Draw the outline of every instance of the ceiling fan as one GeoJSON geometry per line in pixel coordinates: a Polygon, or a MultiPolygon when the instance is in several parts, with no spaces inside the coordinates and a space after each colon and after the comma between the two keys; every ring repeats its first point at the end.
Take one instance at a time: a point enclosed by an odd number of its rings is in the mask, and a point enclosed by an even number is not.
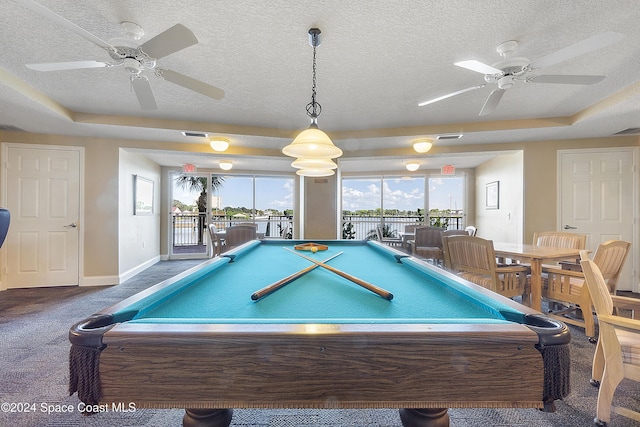
{"type": "Polygon", "coordinates": [[[495,111],[505,92],[517,82],[531,83],[529,82],[560,84],[589,85],[597,83],[605,78],[605,76],[591,75],[542,75],[536,74],[539,70],[576,57],[612,44],[622,39],[622,34],[613,32],[605,32],[542,57],[534,61],[521,57],[510,57],[518,45],[517,41],[511,40],[501,44],[495,49],[503,59],[492,65],[488,65],[476,60],[467,60],[458,62],[454,65],[483,74],[485,83],[440,96],[417,104],[421,106],[426,105],[474,90],[482,88],[489,84],[497,84],[498,87],[491,92],[479,114],[481,116],[487,115],[495,111]]]}
{"type": "Polygon", "coordinates": [[[22,5],[44,17],[54,21],[107,51],[111,57],[112,62],[93,61],[95,60],[52,63],[26,64],[28,68],[39,71],[55,71],[92,68],[123,67],[129,74],[132,86],[140,105],[143,110],[154,110],[158,108],[146,71],[153,72],[157,77],[216,100],[222,99],[226,93],[221,89],[172,70],[157,67],[157,60],[198,43],[197,39],[191,31],[181,24],[177,24],[140,45],[136,41],[145,33],[136,23],[126,22],[122,23],[123,28],[130,39],[120,37],[107,42],[69,21],[47,8],[32,0],[18,0],[22,5]]]}

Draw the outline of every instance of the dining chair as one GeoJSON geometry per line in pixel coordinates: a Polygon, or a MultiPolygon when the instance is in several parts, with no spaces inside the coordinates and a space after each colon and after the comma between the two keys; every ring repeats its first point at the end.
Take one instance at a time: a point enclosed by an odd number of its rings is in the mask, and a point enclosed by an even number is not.
{"type": "MultiPolygon", "coordinates": [[[[546,232],[534,232],[533,237],[533,245],[537,246],[556,247],[576,249],[585,249],[587,236],[582,234],[558,231],[548,231],[546,232]]],[[[569,261],[563,261],[558,263],[568,269],[572,268],[578,270],[579,270],[579,259],[576,259],[575,262],[569,261]]]]}
{"type": "Polygon", "coordinates": [[[585,249],[587,236],[583,234],[555,231],[548,231],[546,232],[534,232],[533,237],[533,245],[538,246],[557,247],[579,249],[585,249]]]}
{"type": "Polygon", "coordinates": [[[394,237],[384,236],[384,230],[382,226],[378,225],[377,227],[376,225],[376,232],[377,240],[382,243],[392,246],[400,246],[404,243],[400,237],[394,237]]]}
{"type": "Polygon", "coordinates": [[[415,256],[429,260],[437,265],[442,265],[444,261],[442,243],[442,237],[444,229],[437,227],[425,226],[415,228],[415,235],[413,240],[409,240],[410,251],[412,256],[415,256]]]}
{"type": "MultiPolygon", "coordinates": [[[[561,307],[557,310],[551,309],[548,315],[564,322],[584,328],[587,336],[592,343],[595,339],[595,323],[591,306],[591,299],[588,289],[584,286],[585,277],[582,271],[569,270],[559,267],[548,267],[543,269],[542,278],[542,297],[552,303],[560,303],[561,307]]],[[[618,280],[623,266],[629,252],[630,243],[619,240],[611,240],[598,245],[593,257],[593,261],[604,277],[610,293],[615,294],[618,280]]]]}
{"type": "Polygon", "coordinates": [[[629,409],[612,405],[615,391],[622,380],[626,378],[635,381],[640,381],[640,320],[619,316],[614,313],[614,307],[640,310],[640,299],[611,295],[609,285],[605,277],[595,262],[589,259],[586,252],[581,257],[581,263],[586,285],[598,318],[600,332],[592,367],[592,384],[599,387],[597,402],[595,424],[599,426],[606,426],[610,421],[612,411],[618,414],[640,422],[640,413],[629,409]]]}
{"type": "Polygon", "coordinates": [[[252,224],[250,225],[237,225],[226,228],[225,239],[225,251],[241,245],[249,241],[257,239],[257,227],[252,224]]]}
{"type": "Polygon", "coordinates": [[[469,235],[455,235],[442,238],[443,244],[445,268],[462,278],[509,298],[523,296],[527,292],[526,283],[526,276],[527,268],[519,265],[498,266],[492,241],[469,235]]]}

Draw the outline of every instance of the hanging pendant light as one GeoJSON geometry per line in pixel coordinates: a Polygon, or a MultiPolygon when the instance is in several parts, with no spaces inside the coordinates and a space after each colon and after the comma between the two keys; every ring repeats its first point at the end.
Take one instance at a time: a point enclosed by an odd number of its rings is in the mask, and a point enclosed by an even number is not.
{"type": "MultiPolygon", "coordinates": [[[[320,30],[312,27],[309,31],[309,42],[313,48],[313,81],[311,102],[306,106],[307,114],[311,119],[311,124],[308,129],[304,130],[295,138],[293,142],[282,149],[283,154],[300,160],[319,159],[328,160],[339,157],[343,154],[342,150],[334,145],[328,135],[318,128],[317,119],[321,112],[321,106],[316,100],[316,49],[320,44],[320,30]]],[[[325,174],[331,169],[325,167],[321,169],[310,168],[318,171],[323,170],[325,174]]],[[[304,168],[296,172],[298,175],[309,176],[324,176],[322,175],[303,175],[301,172],[304,168]]],[[[333,174],[332,170],[329,175],[333,174]]]]}

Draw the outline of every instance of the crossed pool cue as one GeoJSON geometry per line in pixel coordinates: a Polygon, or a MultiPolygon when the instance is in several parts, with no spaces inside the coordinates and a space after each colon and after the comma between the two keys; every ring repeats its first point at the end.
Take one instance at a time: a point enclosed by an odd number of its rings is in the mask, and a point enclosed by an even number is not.
{"type": "Polygon", "coordinates": [[[344,278],[349,280],[358,285],[375,293],[383,298],[387,300],[393,300],[393,294],[385,290],[365,281],[340,270],[321,262],[294,251],[288,248],[284,247],[284,249],[310,261],[317,265],[326,269],[344,278]]]}
{"type": "Polygon", "coordinates": [[[282,248],[286,250],[310,261],[315,264],[289,276],[281,280],[258,291],[251,296],[252,300],[256,300],[267,295],[317,267],[322,267],[342,277],[347,279],[360,286],[378,295],[387,300],[393,300],[393,294],[385,290],[356,277],[342,271],[324,263],[343,253],[341,252],[328,259],[325,261],[319,261],[296,252],[288,248],[284,247],[282,248]]]}
{"type": "MultiPolygon", "coordinates": [[[[251,296],[252,300],[256,301],[272,293],[286,285],[292,282],[318,267],[320,265],[311,265],[311,266],[290,275],[253,293],[251,296]]],[[[338,256],[344,253],[340,252],[321,262],[325,263],[338,256]]]]}

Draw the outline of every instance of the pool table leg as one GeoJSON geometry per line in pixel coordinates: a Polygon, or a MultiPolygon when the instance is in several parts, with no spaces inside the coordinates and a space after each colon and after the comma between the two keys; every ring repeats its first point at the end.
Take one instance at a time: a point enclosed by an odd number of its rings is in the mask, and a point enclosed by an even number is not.
{"type": "Polygon", "coordinates": [[[406,409],[400,409],[400,418],[404,427],[449,427],[449,417],[447,408],[430,408],[410,409],[404,408],[406,409]]]}
{"type": "Polygon", "coordinates": [[[233,413],[233,409],[185,409],[185,414],[183,418],[183,427],[227,427],[230,425],[233,413]]]}

